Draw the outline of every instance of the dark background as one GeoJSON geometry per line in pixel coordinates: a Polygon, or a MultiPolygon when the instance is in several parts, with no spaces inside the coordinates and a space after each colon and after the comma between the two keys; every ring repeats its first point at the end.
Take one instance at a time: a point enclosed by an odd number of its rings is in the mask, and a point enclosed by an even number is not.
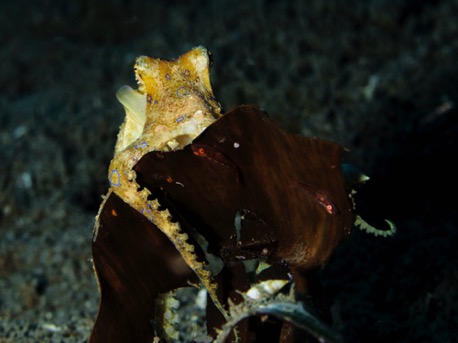
{"type": "Polygon", "coordinates": [[[384,226],[383,217],[396,222],[399,231],[394,238],[376,238],[357,230],[341,245],[320,275],[332,306],[335,326],[349,342],[458,342],[458,296],[456,183],[458,91],[458,1],[379,1],[162,1],[15,1],[0,6],[0,342],[49,341],[84,342],[88,336],[98,307],[98,291],[90,263],[92,226],[102,195],[107,191],[107,168],[113,152],[116,134],[125,114],[113,95],[122,84],[135,85],[132,68],[136,55],[174,58],[197,45],[205,45],[213,54],[212,82],[215,95],[227,111],[240,104],[255,104],[266,110],[272,118],[287,131],[334,140],[351,150],[345,158],[370,176],[372,180],[358,191],[357,210],[371,224],[384,226]]]}

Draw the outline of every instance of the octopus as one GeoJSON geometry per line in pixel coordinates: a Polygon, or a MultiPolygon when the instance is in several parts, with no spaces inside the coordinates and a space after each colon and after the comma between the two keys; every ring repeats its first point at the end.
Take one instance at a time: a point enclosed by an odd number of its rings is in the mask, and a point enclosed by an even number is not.
{"type": "Polygon", "coordinates": [[[172,341],[177,337],[173,330],[174,291],[189,284],[203,286],[212,301],[207,306],[207,325],[214,339],[219,333],[218,342],[224,342],[231,333],[244,343],[267,329],[262,326],[251,328],[242,316],[273,315],[282,320],[269,327],[275,335],[281,331],[282,342],[292,342],[301,334],[290,327],[288,322],[306,329],[319,339],[334,342],[341,341],[326,325],[314,320],[314,325],[307,326],[303,321],[290,317],[292,312],[311,318],[295,295],[312,295],[313,272],[324,265],[340,241],[349,235],[353,224],[375,234],[389,236],[395,232],[395,225],[388,221],[390,229],[380,233],[354,213],[351,185],[346,184],[345,177],[365,181],[364,177],[341,164],[342,146],[312,137],[302,137],[284,132],[257,107],[249,105],[239,106],[223,115],[221,105],[214,97],[209,76],[209,53],[204,47],[197,47],[174,60],[138,56],[134,67],[137,89],[124,85],[116,94],[126,113],[118,135],[113,157],[108,168],[109,189],[97,213],[93,236],[93,262],[102,298],[90,342],[121,341],[151,341],[159,336],[172,341]]]}

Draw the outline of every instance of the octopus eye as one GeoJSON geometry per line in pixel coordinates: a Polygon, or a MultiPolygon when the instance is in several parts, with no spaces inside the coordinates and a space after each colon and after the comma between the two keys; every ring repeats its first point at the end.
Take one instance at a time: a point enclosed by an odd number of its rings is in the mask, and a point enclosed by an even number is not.
{"type": "Polygon", "coordinates": [[[198,148],[194,146],[193,145],[192,150],[194,154],[194,155],[199,156],[206,156],[206,152],[205,148],[201,147],[198,148]]]}
{"type": "Polygon", "coordinates": [[[329,196],[324,192],[313,187],[305,183],[301,182],[296,182],[300,189],[301,189],[313,199],[321,206],[326,210],[326,212],[333,215],[338,213],[338,210],[334,203],[330,200],[329,196]]]}

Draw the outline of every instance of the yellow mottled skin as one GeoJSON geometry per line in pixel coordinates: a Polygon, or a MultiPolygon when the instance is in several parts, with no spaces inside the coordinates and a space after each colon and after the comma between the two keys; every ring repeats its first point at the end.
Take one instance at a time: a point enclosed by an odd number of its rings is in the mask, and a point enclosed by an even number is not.
{"type": "MultiPolygon", "coordinates": [[[[148,200],[149,191],[145,188],[140,193],[133,168],[143,155],[152,151],[168,151],[181,149],[190,143],[207,127],[221,116],[220,104],[214,99],[209,77],[209,53],[204,47],[197,47],[175,60],[170,61],[142,56],[136,59],[135,72],[139,89],[134,90],[127,86],[122,87],[116,95],[126,110],[126,117],[118,135],[114,157],[110,164],[108,176],[111,185],[107,197],[113,192],[127,203],[154,223],[174,244],[186,262],[197,274],[220,310],[224,312],[216,296],[216,286],[211,276],[202,263],[197,261],[193,246],[187,243],[187,234],[182,232],[179,223],[173,223],[168,210],[158,211],[160,205],[157,200],[148,200]]],[[[98,239],[96,226],[94,240],[98,239]]]]}

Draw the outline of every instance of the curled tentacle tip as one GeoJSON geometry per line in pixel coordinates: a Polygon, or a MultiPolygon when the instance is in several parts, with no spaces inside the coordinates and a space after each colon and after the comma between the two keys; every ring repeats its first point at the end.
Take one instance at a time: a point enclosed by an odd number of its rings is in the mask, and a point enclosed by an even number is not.
{"type": "Polygon", "coordinates": [[[368,223],[358,215],[357,215],[355,220],[354,225],[360,229],[376,236],[388,237],[392,236],[396,233],[397,229],[395,224],[389,220],[385,219],[389,227],[389,229],[382,230],[374,227],[368,223]]]}

